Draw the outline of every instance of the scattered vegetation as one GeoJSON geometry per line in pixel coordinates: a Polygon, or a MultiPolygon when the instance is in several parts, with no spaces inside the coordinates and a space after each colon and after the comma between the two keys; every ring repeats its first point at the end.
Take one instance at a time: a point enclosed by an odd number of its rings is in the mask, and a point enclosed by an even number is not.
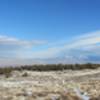
{"type": "Polygon", "coordinates": [[[0,68],[0,74],[4,74],[6,78],[9,78],[11,76],[12,68],[11,67],[7,67],[5,68],[0,68]]]}
{"type": "Polygon", "coordinates": [[[64,70],[68,70],[68,69],[72,70],[76,70],[89,69],[95,69],[100,67],[100,64],[94,64],[89,63],[85,64],[54,64],[40,65],[27,65],[19,67],[16,67],[13,69],[17,70],[21,70],[19,71],[23,70],[27,70],[40,71],[57,71],[61,70],[59,71],[64,70]]]}
{"type": "MultiPolygon", "coordinates": [[[[40,78],[42,77],[42,73],[37,74],[37,77],[36,74],[30,74],[27,70],[33,71],[54,71],[71,70],[79,70],[90,69],[94,69],[99,68],[100,64],[92,64],[88,63],[86,64],[59,64],[41,65],[28,65],[22,66],[10,67],[6,67],[0,68],[0,72],[1,76],[3,73],[7,79],[8,78],[10,77],[10,75],[13,75],[12,71],[15,71],[14,75],[15,74],[17,70],[21,72],[19,73],[18,71],[17,75],[20,74],[18,77],[12,77],[10,81],[9,79],[3,83],[2,83],[2,79],[1,82],[1,89],[2,91],[2,87],[4,88],[2,95],[1,94],[0,98],[4,96],[4,98],[6,94],[7,100],[12,100],[16,99],[21,100],[24,98],[25,99],[32,100],[30,99],[38,100],[42,98],[43,99],[44,97],[44,100],[100,100],[99,91],[100,90],[99,88],[100,84],[99,86],[100,81],[93,80],[91,81],[81,83],[78,88],[78,85],[76,85],[78,83],[77,78],[74,84],[70,82],[68,84],[66,79],[65,81],[66,74],[63,78],[62,74],[64,73],[60,74],[59,76],[61,75],[61,77],[59,80],[57,75],[56,78],[52,75],[53,78],[52,78],[48,76],[47,75],[48,72],[43,75],[44,78],[40,78]],[[47,88],[46,86],[45,88],[46,84],[44,84],[46,78],[47,82],[49,79],[50,83],[51,81],[53,85],[47,85],[47,88]],[[11,86],[8,91],[5,91],[5,89],[3,86],[4,83],[4,86],[8,85],[7,86],[7,87],[11,86]],[[38,81],[38,85],[37,85],[32,82],[31,81],[31,79],[33,79],[32,81],[38,81]],[[25,84],[24,81],[25,80],[30,82],[29,84],[26,82],[25,84]],[[18,85],[19,86],[15,88],[11,88],[13,87],[18,85]],[[44,89],[44,91],[40,91],[40,88],[43,89],[44,89]],[[53,79],[57,80],[53,83],[53,79]],[[41,87],[41,85],[43,81],[43,86],[41,87]],[[21,80],[22,83],[20,84],[20,81],[19,80],[21,80]],[[79,89],[77,91],[74,89],[79,89]],[[21,74],[21,78],[19,78],[20,76],[21,74]],[[19,83],[15,83],[18,81],[19,83]],[[56,82],[58,83],[56,86],[56,82]],[[29,78],[26,78],[27,76],[29,78]],[[71,84],[73,85],[68,85],[71,84]],[[38,92],[36,91],[39,90],[38,92]],[[11,85],[10,83],[11,81],[11,85]],[[9,86],[8,84],[9,82],[9,86]],[[26,86],[28,85],[28,87],[26,86]],[[8,98],[7,96],[8,94],[8,98]],[[24,70],[26,71],[23,71],[24,70]],[[48,77],[48,80],[47,79],[48,77]],[[77,83],[76,82],[77,80],[77,83]],[[53,87],[54,86],[54,89],[53,87]],[[38,93],[39,92],[41,93],[38,93]]],[[[88,76],[88,79],[85,75],[87,81],[89,78],[88,76]]],[[[5,100],[5,97],[4,99],[2,98],[2,100],[5,100]]],[[[51,72],[50,76],[53,73],[51,72]]],[[[97,73],[96,76],[94,77],[97,77],[97,73]]],[[[82,72],[85,73],[85,71],[82,72]]],[[[72,79],[71,79],[70,80],[74,80],[72,79]]],[[[75,81],[71,81],[73,82],[75,81]]]]}
{"type": "MultiPolygon", "coordinates": [[[[94,64],[88,63],[86,64],[53,64],[39,65],[26,65],[22,66],[10,67],[1,67],[0,70],[0,74],[5,74],[8,78],[10,74],[13,70],[23,71],[22,70],[40,71],[54,71],[69,70],[76,70],[91,69],[95,69],[100,67],[100,64],[94,64]]],[[[27,76],[27,73],[26,73],[22,76],[27,76]]]]}

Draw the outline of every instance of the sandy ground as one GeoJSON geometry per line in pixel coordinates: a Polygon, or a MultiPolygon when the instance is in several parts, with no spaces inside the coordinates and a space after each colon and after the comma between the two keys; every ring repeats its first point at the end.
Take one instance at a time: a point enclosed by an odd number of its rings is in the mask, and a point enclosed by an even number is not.
{"type": "MultiPolygon", "coordinates": [[[[31,71],[23,71],[21,72],[17,71],[13,71],[10,77],[7,78],[3,75],[0,76],[0,100],[79,100],[83,100],[81,96],[84,94],[85,95],[90,98],[97,98],[98,96],[98,99],[90,99],[93,100],[100,100],[99,98],[100,92],[100,69],[96,69],[94,70],[90,70],[74,71],[70,70],[62,71],[39,72],[31,71]],[[27,75],[25,76],[22,75],[25,73],[27,73],[27,75]],[[81,99],[79,99],[76,97],[76,95],[79,95],[78,97],[81,99]],[[77,92],[77,90],[80,94],[80,95],[77,92]]],[[[86,100],[90,100],[88,99],[83,99],[86,100]]]]}

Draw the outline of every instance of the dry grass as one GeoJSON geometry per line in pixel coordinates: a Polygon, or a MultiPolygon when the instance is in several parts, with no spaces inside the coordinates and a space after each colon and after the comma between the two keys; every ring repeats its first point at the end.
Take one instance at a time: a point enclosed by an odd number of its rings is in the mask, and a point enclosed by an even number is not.
{"type": "Polygon", "coordinates": [[[79,70],[74,71],[70,70],[62,71],[42,72],[26,71],[28,70],[20,71],[15,71],[10,74],[12,75],[7,78],[2,75],[0,77],[0,100],[84,100],[76,93],[75,89],[79,89],[80,91],[79,90],[80,95],[84,95],[84,93],[87,93],[86,97],[87,96],[91,98],[88,100],[100,100],[100,79],[99,81],[100,75],[100,69],[96,69],[94,70],[79,70]]]}

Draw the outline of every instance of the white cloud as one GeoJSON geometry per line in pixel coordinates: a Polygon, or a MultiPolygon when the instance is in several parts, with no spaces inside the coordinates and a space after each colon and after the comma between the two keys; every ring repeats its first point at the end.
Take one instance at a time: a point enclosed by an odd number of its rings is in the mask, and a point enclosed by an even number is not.
{"type": "Polygon", "coordinates": [[[79,53],[80,52],[84,54],[82,55],[81,54],[81,59],[82,57],[83,56],[84,58],[88,58],[84,56],[86,55],[90,52],[95,52],[98,51],[96,48],[98,48],[98,46],[96,44],[100,43],[100,31],[95,31],[97,32],[91,32],[86,34],[85,32],[85,35],[78,36],[72,40],[67,43],[66,43],[62,45],[60,45],[56,47],[54,46],[55,47],[50,47],[42,51],[34,52],[33,53],[33,57],[36,58],[50,58],[59,57],[60,54],[61,56],[64,55],[65,52],[65,56],[68,55],[73,56],[73,52],[75,53],[79,53]],[[92,49],[89,49],[90,46],[92,49]],[[96,49],[96,50],[94,51],[94,49],[96,49]],[[75,51],[79,50],[78,51],[78,52],[75,51]],[[69,54],[71,54],[72,52],[72,55],[69,54]]]}
{"type": "MultiPolygon", "coordinates": [[[[100,56],[100,38],[100,31],[96,31],[96,32],[85,33],[85,36],[84,34],[80,36],[76,36],[75,38],[70,41],[63,43],[58,41],[58,43],[56,42],[57,45],[51,43],[49,44],[44,44],[44,41],[32,41],[20,40],[18,39],[5,36],[0,36],[0,57],[5,59],[8,58],[10,58],[11,60],[6,60],[8,62],[6,62],[7,64],[13,62],[11,63],[16,63],[16,62],[20,64],[24,63],[26,64],[30,64],[35,62],[36,63],[44,63],[53,62],[58,63],[56,62],[71,63],[79,63],[77,62],[84,63],[90,61],[94,61],[88,57],[92,55],[96,57],[97,55],[100,56]],[[33,51],[32,48],[38,45],[42,45],[40,44],[48,45],[48,48],[46,48],[43,50],[33,51]],[[13,57],[14,58],[13,61],[11,58],[13,57]],[[19,61],[18,59],[23,59],[19,61]],[[29,59],[34,59],[32,60],[27,60],[29,59]],[[60,58],[62,59],[57,59],[60,58]],[[38,59],[39,57],[39,61],[38,59]],[[51,44],[53,45],[50,45],[51,44]],[[23,62],[20,62],[21,61],[23,62]]],[[[0,60],[0,62],[2,61],[2,64],[5,60],[0,60]]]]}
{"type": "MultiPolygon", "coordinates": [[[[22,54],[24,57],[26,51],[27,54],[26,50],[27,51],[31,51],[31,50],[33,47],[41,45],[45,43],[44,41],[35,40],[29,41],[25,40],[21,40],[16,38],[6,36],[2,36],[1,34],[0,39],[0,57],[4,58],[2,57],[7,58],[5,57],[9,58],[13,58],[11,57],[16,58],[20,58],[20,54],[19,56],[20,53],[22,57],[22,54]]],[[[27,59],[27,56],[26,57],[27,59]]]]}
{"type": "Polygon", "coordinates": [[[27,47],[32,46],[39,45],[45,43],[44,41],[32,40],[33,41],[20,40],[19,39],[6,36],[0,36],[0,44],[3,45],[10,45],[21,46],[25,47],[29,46],[27,47]]]}

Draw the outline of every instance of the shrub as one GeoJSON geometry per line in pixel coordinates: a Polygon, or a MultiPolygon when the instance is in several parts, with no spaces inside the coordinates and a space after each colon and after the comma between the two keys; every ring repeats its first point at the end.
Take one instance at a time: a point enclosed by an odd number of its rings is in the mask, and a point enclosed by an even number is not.
{"type": "Polygon", "coordinates": [[[28,75],[28,73],[26,72],[22,74],[22,77],[27,77],[28,75]]]}

